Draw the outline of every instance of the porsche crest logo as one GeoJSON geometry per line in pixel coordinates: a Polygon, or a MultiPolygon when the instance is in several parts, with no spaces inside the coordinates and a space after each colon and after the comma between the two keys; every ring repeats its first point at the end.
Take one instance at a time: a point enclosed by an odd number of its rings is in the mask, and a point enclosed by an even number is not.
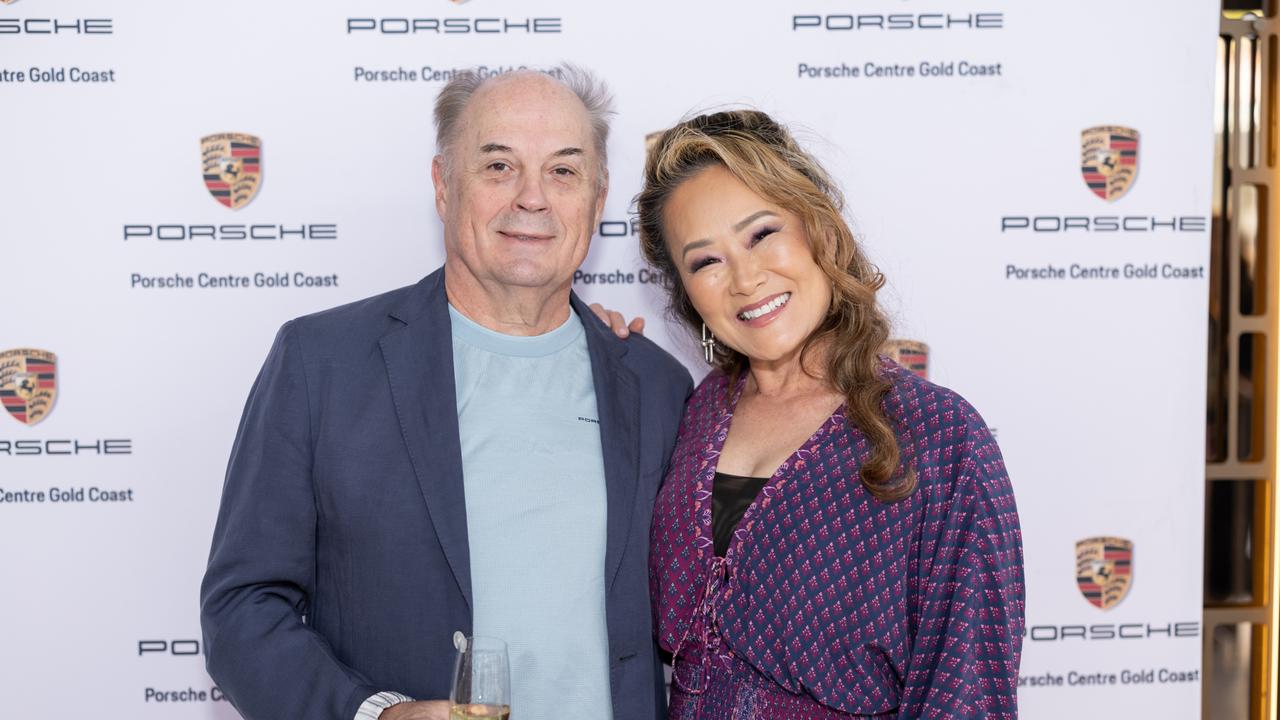
{"type": "Polygon", "coordinates": [[[1134,184],[1138,168],[1139,133],[1135,129],[1118,126],[1098,126],[1081,131],[1081,170],[1084,181],[1091,191],[1103,200],[1110,202],[1123,197],[1134,184]]]}
{"type": "Polygon", "coordinates": [[[261,184],[262,176],[261,141],[258,137],[239,133],[223,133],[207,136],[201,139],[201,151],[202,171],[205,185],[215,200],[227,207],[236,210],[248,204],[255,196],[261,184]]]}
{"type": "Polygon", "coordinates": [[[10,416],[26,425],[34,425],[47,417],[52,410],[56,397],[56,357],[53,353],[41,350],[23,348],[0,352],[0,401],[10,416]]]}
{"type": "Polygon", "coordinates": [[[903,367],[913,372],[924,379],[928,379],[928,361],[929,349],[927,344],[918,341],[905,339],[889,339],[885,345],[885,354],[891,359],[903,367]]]}
{"type": "Polygon", "coordinates": [[[1081,540],[1076,543],[1077,586],[1088,603],[1107,611],[1123,600],[1131,586],[1133,559],[1133,543],[1125,538],[1115,537],[1095,537],[1081,540]]]}

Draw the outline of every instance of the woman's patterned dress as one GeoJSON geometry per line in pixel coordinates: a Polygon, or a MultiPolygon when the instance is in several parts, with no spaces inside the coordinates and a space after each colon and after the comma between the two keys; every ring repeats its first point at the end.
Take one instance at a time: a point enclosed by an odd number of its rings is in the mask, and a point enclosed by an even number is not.
{"type": "Polygon", "coordinates": [[[706,377],[688,403],[666,480],[657,497],[651,534],[650,582],[659,644],[674,656],[671,720],[794,720],[863,717],[906,718],[1015,718],[1024,597],[1021,535],[1013,494],[997,444],[978,413],[962,397],[885,361],[884,371],[894,385],[884,404],[898,428],[903,460],[916,469],[919,485],[913,496],[895,503],[878,502],[859,482],[858,469],[869,448],[864,434],[847,424],[842,406],[775,472],[744,516],[723,559],[713,553],[711,505],[713,477],[744,380],[732,387],[721,372],[706,377]]]}

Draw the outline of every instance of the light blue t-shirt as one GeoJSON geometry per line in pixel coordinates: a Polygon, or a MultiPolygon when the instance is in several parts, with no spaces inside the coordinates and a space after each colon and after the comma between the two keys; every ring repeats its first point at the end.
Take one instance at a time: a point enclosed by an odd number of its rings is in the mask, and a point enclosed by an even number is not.
{"type": "Polygon", "coordinates": [[[610,720],[612,716],[605,597],[606,493],[598,411],[584,328],[574,312],[561,327],[537,337],[506,336],[472,322],[450,306],[458,417],[462,455],[476,635],[498,637],[509,643],[512,680],[512,718],[522,720],[610,720]]]}

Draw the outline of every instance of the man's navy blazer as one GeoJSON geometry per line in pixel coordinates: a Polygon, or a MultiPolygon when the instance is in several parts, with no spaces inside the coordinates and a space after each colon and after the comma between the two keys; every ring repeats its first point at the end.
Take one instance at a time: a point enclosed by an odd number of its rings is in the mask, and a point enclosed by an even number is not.
{"type": "MultiPolygon", "coordinates": [[[[442,269],[414,285],[284,324],[251,391],[230,458],[208,566],[201,590],[201,618],[208,671],[237,709],[249,720],[351,720],[364,699],[381,690],[399,691],[420,699],[447,699],[451,682],[455,631],[471,634],[473,605],[450,326],[442,269]]],[[[655,651],[647,580],[648,542],[653,501],[664,474],[692,382],[687,369],[640,335],[618,340],[575,295],[571,301],[585,328],[599,412],[607,498],[607,542],[604,568],[612,702],[615,720],[653,720],[665,714],[661,667],[655,651]]]]}

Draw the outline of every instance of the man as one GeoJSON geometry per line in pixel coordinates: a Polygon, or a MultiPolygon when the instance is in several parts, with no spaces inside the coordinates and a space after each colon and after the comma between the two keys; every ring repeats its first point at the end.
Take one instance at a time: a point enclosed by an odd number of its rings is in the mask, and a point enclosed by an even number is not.
{"type": "Polygon", "coordinates": [[[675,360],[644,338],[618,339],[571,292],[572,274],[584,258],[606,198],[607,95],[589,75],[565,66],[555,76],[525,71],[482,81],[468,73],[448,83],[435,103],[439,154],[432,164],[436,206],[444,225],[445,265],[415,285],[284,324],[250,395],[230,460],[202,596],[202,622],[209,672],[241,713],[252,720],[446,718],[456,638],[490,634],[511,647],[513,718],[651,720],[665,713],[661,667],[654,649],[647,585],[648,530],[654,497],[664,472],[692,379],[675,360]]]}

